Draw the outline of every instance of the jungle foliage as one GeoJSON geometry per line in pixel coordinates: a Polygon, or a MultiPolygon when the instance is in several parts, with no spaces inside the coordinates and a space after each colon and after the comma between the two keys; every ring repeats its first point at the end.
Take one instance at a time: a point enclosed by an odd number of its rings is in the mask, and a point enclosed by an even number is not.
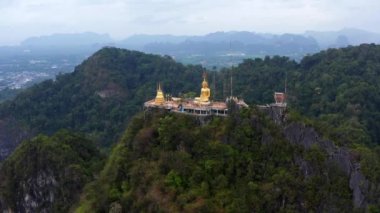
{"type": "Polygon", "coordinates": [[[227,118],[214,118],[204,125],[200,125],[199,120],[188,116],[155,113],[137,116],[133,119],[118,145],[114,149],[99,179],[87,186],[76,212],[106,212],[118,209],[124,212],[271,212],[320,211],[332,210],[344,212],[352,210],[351,194],[347,177],[334,166],[325,163],[326,153],[317,147],[307,151],[290,143],[284,139],[279,128],[254,109],[248,109],[227,118]],[[305,179],[295,161],[300,157],[308,161],[317,175],[305,179]]]}
{"type": "Polygon", "coordinates": [[[25,207],[20,203],[29,203],[32,207],[34,201],[37,205],[35,211],[67,212],[73,204],[78,199],[84,185],[93,180],[95,176],[103,166],[103,157],[93,143],[79,134],[70,133],[69,131],[62,130],[50,137],[44,135],[40,135],[29,141],[22,143],[9,158],[2,163],[0,174],[0,210],[11,209],[15,212],[25,212],[25,207]]]}

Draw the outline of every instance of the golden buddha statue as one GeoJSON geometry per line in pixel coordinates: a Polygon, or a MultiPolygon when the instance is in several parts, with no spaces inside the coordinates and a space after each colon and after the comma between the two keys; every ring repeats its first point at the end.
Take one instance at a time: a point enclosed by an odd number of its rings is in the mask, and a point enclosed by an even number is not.
{"type": "Polygon", "coordinates": [[[157,94],[155,100],[155,104],[161,105],[162,104],[163,104],[165,100],[163,92],[161,88],[160,83],[159,83],[157,91],[157,94]]]}
{"type": "Polygon", "coordinates": [[[206,74],[204,74],[203,77],[202,87],[201,90],[201,94],[199,98],[199,101],[202,103],[209,103],[209,98],[211,94],[206,78],[206,74]]]}

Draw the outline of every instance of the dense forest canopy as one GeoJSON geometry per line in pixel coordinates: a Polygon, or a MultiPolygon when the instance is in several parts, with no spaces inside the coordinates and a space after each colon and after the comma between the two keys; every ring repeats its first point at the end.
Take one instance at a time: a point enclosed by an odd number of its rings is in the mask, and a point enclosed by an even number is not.
{"type": "MultiPolygon", "coordinates": [[[[104,48],[78,66],[73,73],[58,76],[56,80],[46,81],[20,93],[15,99],[0,106],[0,117],[14,117],[34,132],[51,134],[62,128],[88,133],[94,139],[108,146],[119,136],[131,116],[141,110],[143,102],[153,97],[157,83],[161,82],[166,93],[177,96],[187,95],[191,92],[199,93],[202,74],[205,70],[200,66],[185,66],[176,62],[169,57],[152,55],[115,48],[104,48]]],[[[306,57],[299,63],[284,57],[275,56],[262,59],[247,59],[236,67],[226,68],[218,72],[208,70],[208,78],[214,99],[222,100],[230,95],[231,89],[230,79],[232,74],[233,82],[233,95],[244,98],[249,104],[264,104],[273,102],[273,91],[284,91],[286,78],[288,83],[288,105],[303,114],[318,119],[334,130],[330,137],[340,138],[343,143],[359,142],[369,144],[380,144],[380,124],[376,121],[380,120],[380,45],[361,45],[361,46],[338,49],[331,49],[306,57]]]]}
{"type": "Polygon", "coordinates": [[[175,62],[171,58],[145,54],[137,52],[112,48],[104,48],[78,66],[73,73],[57,76],[56,80],[49,80],[36,85],[18,95],[14,100],[5,103],[0,106],[0,118],[13,117],[31,128],[33,132],[51,134],[62,128],[88,133],[94,139],[108,146],[116,139],[126,126],[128,119],[141,109],[143,102],[154,95],[157,82],[161,81],[167,91],[178,92],[195,90],[197,85],[201,80],[203,68],[199,66],[185,66],[175,62]]]}
{"type": "Polygon", "coordinates": [[[119,144],[116,146],[98,180],[89,185],[76,212],[104,212],[120,209],[127,212],[277,212],[327,211],[346,212],[353,209],[348,178],[332,163],[327,163],[327,154],[317,146],[307,151],[286,141],[279,128],[254,109],[246,109],[227,118],[216,117],[204,125],[199,125],[199,120],[193,117],[174,114],[164,114],[154,113],[137,116],[130,124],[119,144]],[[296,162],[305,159],[310,167],[310,176],[305,178],[296,162]]]}
{"type": "Polygon", "coordinates": [[[304,114],[322,119],[328,123],[339,127],[334,131],[337,131],[337,137],[346,137],[347,143],[351,140],[357,140],[364,143],[380,143],[380,46],[374,45],[362,45],[358,47],[352,47],[341,49],[332,49],[310,56],[304,58],[300,63],[301,76],[294,86],[295,106],[304,114]],[[349,132],[355,131],[354,135],[346,136],[349,132]]]}
{"type": "Polygon", "coordinates": [[[299,64],[284,57],[276,57],[261,59],[248,59],[238,66],[231,69],[224,70],[220,73],[226,78],[232,74],[234,81],[233,85],[234,94],[242,96],[250,103],[266,104],[272,101],[274,91],[284,91],[285,82],[287,78],[288,105],[292,108],[307,116],[318,119],[332,130],[331,137],[338,139],[343,143],[351,143],[356,142],[368,144],[380,144],[380,138],[380,90],[380,45],[364,45],[339,49],[330,49],[311,56],[306,56],[299,64]]]}
{"type": "Polygon", "coordinates": [[[78,198],[85,184],[94,179],[95,174],[97,174],[103,165],[102,162],[103,157],[94,145],[94,143],[85,138],[81,135],[62,130],[50,137],[40,135],[35,138],[20,145],[15,151],[4,163],[1,167],[0,174],[0,210],[12,209],[16,212],[27,212],[27,209],[37,212],[67,212],[78,198]],[[21,205],[22,202],[29,203],[29,205],[21,205]],[[38,206],[32,203],[38,203],[38,206]]]}
{"type": "MultiPolygon", "coordinates": [[[[19,208],[18,203],[22,197],[11,190],[22,188],[17,181],[39,176],[44,168],[54,171],[51,175],[68,184],[51,187],[59,192],[51,208],[61,210],[77,207],[79,212],[116,210],[121,209],[135,211],[220,211],[253,210],[275,211],[322,210],[350,211],[353,207],[349,179],[332,165],[327,164],[329,155],[317,147],[305,150],[287,141],[276,126],[255,109],[254,104],[265,104],[273,102],[273,91],[284,91],[286,79],[290,114],[286,118],[317,128],[323,137],[329,138],[339,147],[343,147],[359,165],[364,177],[373,184],[367,187],[372,197],[365,198],[372,202],[371,210],[378,210],[379,191],[376,184],[380,182],[380,125],[378,121],[380,113],[380,45],[366,45],[341,49],[331,49],[306,57],[299,63],[284,57],[277,56],[260,59],[247,59],[238,66],[217,71],[208,71],[208,79],[214,99],[222,100],[230,94],[244,98],[252,107],[224,119],[216,118],[203,125],[191,117],[162,114],[147,116],[138,116],[130,123],[131,118],[142,109],[143,102],[154,97],[157,83],[161,82],[165,93],[177,96],[193,96],[198,94],[204,70],[201,66],[183,65],[166,56],[160,56],[114,48],[103,48],[79,65],[73,73],[58,76],[56,80],[45,81],[19,93],[14,100],[0,104],[0,123],[12,119],[12,125],[29,132],[30,136],[42,133],[53,136],[39,136],[22,144],[3,164],[0,172],[2,201],[13,209],[19,208]],[[87,186],[81,202],[72,206],[79,198],[66,195],[75,187],[79,195],[82,186],[93,179],[101,164],[101,156],[90,141],[96,141],[99,147],[115,147],[98,179],[87,186]],[[297,158],[306,159],[318,176],[306,179],[299,169],[297,158]],[[71,133],[71,131],[84,133],[84,137],[71,133]],[[30,159],[34,160],[31,168],[27,168],[30,159]],[[74,176],[67,176],[69,170],[73,169],[74,176]],[[57,133],[62,128],[70,130],[57,133]]],[[[9,138],[6,132],[0,132],[0,145],[9,138]]]]}

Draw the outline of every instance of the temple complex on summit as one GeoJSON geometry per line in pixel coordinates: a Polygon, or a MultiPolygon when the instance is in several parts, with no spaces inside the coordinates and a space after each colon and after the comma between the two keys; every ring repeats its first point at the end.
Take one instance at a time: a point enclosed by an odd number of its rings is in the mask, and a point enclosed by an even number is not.
{"type": "MultiPolygon", "coordinates": [[[[173,112],[188,114],[198,116],[210,116],[208,115],[224,116],[228,115],[228,103],[232,101],[240,108],[244,108],[249,106],[243,100],[236,97],[229,97],[224,101],[218,101],[210,100],[211,92],[207,80],[205,72],[203,78],[203,82],[201,83],[201,87],[200,96],[190,99],[189,98],[171,97],[165,96],[160,83],[158,84],[156,96],[155,98],[144,103],[144,107],[147,109],[157,108],[158,109],[162,109],[173,112]]],[[[280,108],[281,110],[285,110],[287,105],[286,102],[286,93],[279,92],[275,92],[274,97],[275,103],[264,105],[257,105],[258,108],[263,110],[275,107],[276,108],[280,108]]]]}
{"type": "Polygon", "coordinates": [[[200,116],[206,116],[210,115],[225,116],[228,114],[228,108],[227,103],[230,101],[234,101],[238,107],[248,107],[248,105],[241,99],[235,97],[227,98],[225,102],[220,101],[216,101],[210,100],[211,92],[207,82],[206,73],[203,76],[202,88],[201,86],[200,96],[193,99],[188,99],[176,97],[165,97],[160,84],[158,85],[157,92],[155,99],[153,99],[144,103],[144,108],[155,108],[164,109],[169,111],[200,116]]]}

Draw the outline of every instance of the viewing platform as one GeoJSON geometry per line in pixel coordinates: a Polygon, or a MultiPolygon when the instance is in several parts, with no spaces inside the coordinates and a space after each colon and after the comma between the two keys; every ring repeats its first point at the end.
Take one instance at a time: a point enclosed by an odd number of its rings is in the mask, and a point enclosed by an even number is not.
{"type": "MultiPolygon", "coordinates": [[[[224,101],[214,101],[210,100],[211,91],[209,87],[206,79],[206,75],[204,73],[200,97],[190,98],[169,97],[165,97],[160,84],[158,84],[157,93],[155,98],[144,103],[144,109],[161,109],[172,112],[185,114],[197,116],[209,116],[213,115],[218,116],[226,116],[229,114],[228,109],[228,103],[232,102],[237,105],[238,108],[245,108],[249,107],[244,101],[243,99],[239,99],[236,97],[229,97],[224,101]]],[[[275,112],[276,111],[284,112],[287,106],[286,99],[286,94],[281,92],[275,92],[274,97],[275,103],[264,105],[257,105],[258,108],[264,111],[268,111],[270,109],[276,108],[275,112]]]]}
{"type": "Polygon", "coordinates": [[[188,98],[170,97],[165,97],[160,84],[158,85],[157,92],[155,99],[150,100],[144,103],[144,108],[146,109],[153,108],[162,109],[173,112],[186,114],[198,116],[209,116],[213,115],[218,116],[228,116],[228,102],[233,101],[239,107],[248,107],[244,100],[233,97],[228,98],[224,101],[214,101],[210,100],[211,91],[209,87],[206,79],[206,75],[204,73],[200,97],[196,97],[192,99],[188,98]]]}
{"type": "Polygon", "coordinates": [[[169,100],[167,100],[162,103],[158,104],[156,103],[155,99],[145,102],[144,105],[145,108],[153,108],[164,109],[168,111],[192,115],[201,116],[207,116],[211,115],[222,116],[228,116],[228,110],[227,101],[234,101],[240,107],[249,107],[243,100],[238,100],[237,98],[231,99],[226,99],[226,102],[210,101],[207,105],[201,104],[193,99],[188,99],[172,98],[169,100]]]}

